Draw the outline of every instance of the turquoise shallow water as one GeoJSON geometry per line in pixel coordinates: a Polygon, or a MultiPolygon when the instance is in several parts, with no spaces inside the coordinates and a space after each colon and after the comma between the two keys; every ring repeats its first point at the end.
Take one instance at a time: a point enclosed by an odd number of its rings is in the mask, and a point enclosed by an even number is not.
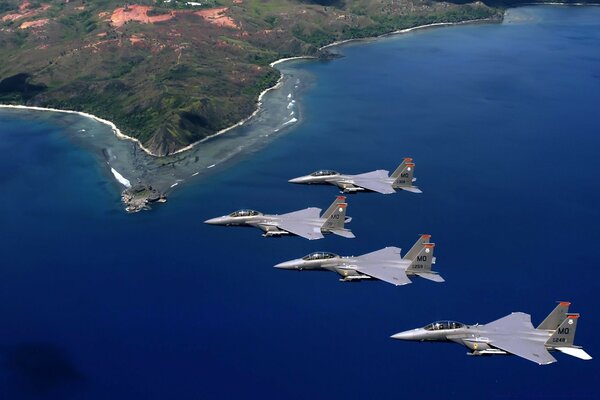
{"type": "Polygon", "coordinates": [[[436,29],[341,47],[344,58],[330,62],[298,62],[285,67],[299,69],[313,82],[298,100],[303,119],[296,128],[201,180],[173,192],[166,206],[130,216],[121,211],[117,186],[99,157],[79,146],[60,123],[3,114],[0,120],[0,165],[1,209],[0,314],[3,318],[3,333],[0,337],[0,392],[3,398],[99,399],[114,398],[365,398],[462,396],[472,398],[595,398],[596,361],[585,362],[558,353],[556,364],[542,368],[514,357],[471,358],[457,345],[406,343],[389,340],[391,334],[442,318],[482,324],[514,311],[529,312],[537,325],[560,299],[574,302],[571,310],[582,313],[576,339],[593,356],[600,354],[597,252],[600,197],[597,112],[600,94],[600,8],[535,7],[510,10],[505,24],[464,26],[436,29]],[[201,221],[245,206],[276,214],[311,206],[326,208],[337,193],[334,188],[290,185],[285,180],[324,167],[355,173],[381,168],[394,169],[404,155],[414,157],[422,196],[403,192],[389,197],[363,193],[348,198],[355,240],[330,237],[313,243],[297,238],[265,239],[256,230],[205,226],[201,221]],[[436,243],[437,267],[448,282],[440,285],[420,280],[401,288],[376,282],[341,284],[333,274],[302,273],[274,270],[271,265],[318,250],[357,255],[391,245],[408,248],[420,233],[431,233],[436,243]]]}

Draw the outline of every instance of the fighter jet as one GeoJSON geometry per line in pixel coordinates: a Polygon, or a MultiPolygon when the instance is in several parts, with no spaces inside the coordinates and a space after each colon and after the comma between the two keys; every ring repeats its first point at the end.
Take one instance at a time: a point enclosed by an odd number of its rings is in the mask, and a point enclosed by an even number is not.
{"type": "Polygon", "coordinates": [[[398,333],[390,337],[396,339],[414,341],[433,341],[454,342],[466,346],[469,350],[469,355],[516,355],[541,365],[549,364],[557,361],[549,351],[558,351],[585,360],[593,358],[580,347],[573,345],[579,314],[568,313],[570,302],[560,302],[542,323],[535,329],[532,324],[530,315],[522,312],[514,312],[504,317],[484,325],[466,325],[458,322],[448,321],[441,321],[432,323],[424,327],[398,333]]]}
{"type": "Polygon", "coordinates": [[[389,176],[389,171],[385,170],[378,170],[357,175],[347,175],[331,170],[319,170],[308,175],[295,178],[289,180],[290,183],[307,184],[330,184],[339,187],[343,193],[354,193],[360,191],[370,191],[385,194],[391,194],[396,192],[396,190],[403,190],[415,193],[423,193],[418,187],[412,185],[416,178],[413,178],[415,164],[412,162],[412,158],[405,158],[398,168],[389,176]]]}
{"type": "Polygon", "coordinates": [[[431,269],[431,265],[436,262],[433,256],[434,244],[429,242],[431,235],[422,235],[404,257],[400,256],[401,249],[396,247],[387,247],[383,249],[356,257],[341,257],[335,254],[326,252],[318,252],[312,253],[302,258],[288,261],[275,265],[275,268],[294,270],[309,270],[332,271],[337,273],[341,276],[340,281],[345,282],[354,282],[369,279],[378,279],[398,286],[412,283],[408,276],[417,276],[437,282],[444,282],[444,279],[431,269]]]}
{"type": "Polygon", "coordinates": [[[270,215],[251,210],[239,210],[225,216],[209,219],[204,222],[211,225],[241,226],[248,226],[260,228],[264,232],[263,237],[276,237],[290,234],[299,236],[311,240],[322,239],[324,234],[332,233],[347,238],[355,238],[354,234],[350,230],[345,228],[343,224],[351,222],[351,218],[346,216],[347,204],[344,196],[338,196],[329,208],[321,216],[321,209],[312,207],[302,210],[280,215],[270,215]]]}

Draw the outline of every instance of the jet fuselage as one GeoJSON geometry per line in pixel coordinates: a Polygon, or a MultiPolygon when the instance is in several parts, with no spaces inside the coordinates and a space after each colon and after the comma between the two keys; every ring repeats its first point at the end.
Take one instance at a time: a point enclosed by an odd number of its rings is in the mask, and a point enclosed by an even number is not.
{"type": "MultiPolygon", "coordinates": [[[[460,344],[468,348],[471,355],[510,354],[500,349],[494,348],[490,336],[496,338],[500,337],[511,338],[517,336],[521,339],[528,340],[545,344],[552,335],[554,331],[548,330],[526,330],[520,331],[491,329],[484,325],[465,325],[457,322],[449,321],[441,321],[430,324],[425,327],[405,331],[392,335],[391,338],[395,339],[408,341],[435,342],[452,342],[460,344]]],[[[553,346],[546,346],[546,350],[553,350],[553,346]]]]}

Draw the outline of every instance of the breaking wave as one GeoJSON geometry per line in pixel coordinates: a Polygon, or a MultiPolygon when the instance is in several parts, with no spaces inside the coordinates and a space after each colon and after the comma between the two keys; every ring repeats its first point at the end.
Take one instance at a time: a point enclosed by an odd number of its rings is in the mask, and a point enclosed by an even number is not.
{"type": "Polygon", "coordinates": [[[118,182],[122,184],[126,187],[131,187],[131,185],[130,181],[113,168],[111,166],[111,171],[114,176],[118,182]]]}

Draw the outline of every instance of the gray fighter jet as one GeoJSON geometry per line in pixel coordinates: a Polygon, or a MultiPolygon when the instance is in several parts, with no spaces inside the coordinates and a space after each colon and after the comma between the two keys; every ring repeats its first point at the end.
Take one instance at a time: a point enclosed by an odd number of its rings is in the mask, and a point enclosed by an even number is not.
{"type": "Polygon", "coordinates": [[[321,216],[321,209],[312,207],[302,210],[280,215],[268,215],[252,210],[240,210],[225,216],[209,219],[204,223],[215,225],[238,226],[248,226],[260,228],[264,232],[263,236],[268,237],[292,234],[311,240],[322,239],[324,234],[331,233],[347,238],[355,238],[354,234],[350,230],[345,228],[344,224],[350,222],[351,218],[346,216],[347,204],[344,196],[338,196],[329,208],[321,216]]]}
{"type": "Polygon", "coordinates": [[[318,252],[312,253],[302,258],[288,261],[275,265],[275,268],[294,270],[323,270],[336,272],[341,276],[340,280],[344,282],[354,282],[369,279],[378,279],[398,286],[412,283],[408,276],[417,276],[437,282],[444,282],[444,279],[431,269],[431,265],[436,262],[433,256],[434,244],[429,242],[430,235],[422,235],[404,257],[400,256],[401,249],[396,247],[389,247],[367,254],[355,257],[341,257],[335,254],[326,252],[318,252]]]}
{"type": "Polygon", "coordinates": [[[416,178],[413,178],[415,164],[412,162],[412,158],[405,158],[399,167],[389,176],[389,171],[385,170],[378,170],[357,175],[347,175],[331,170],[320,170],[308,175],[295,178],[289,180],[290,183],[305,184],[330,184],[339,187],[343,193],[354,193],[360,191],[370,191],[385,194],[395,193],[396,190],[403,190],[415,193],[422,193],[418,187],[412,185],[416,178]]]}
{"type": "Polygon", "coordinates": [[[424,327],[398,333],[390,337],[396,339],[414,341],[433,341],[452,342],[464,345],[469,349],[469,355],[516,355],[541,365],[549,364],[557,361],[548,351],[558,351],[585,360],[593,358],[580,347],[573,345],[579,314],[568,313],[570,302],[560,302],[556,307],[538,327],[534,328],[531,322],[531,315],[520,312],[516,312],[484,325],[466,325],[458,322],[448,321],[435,322],[424,327]]]}

